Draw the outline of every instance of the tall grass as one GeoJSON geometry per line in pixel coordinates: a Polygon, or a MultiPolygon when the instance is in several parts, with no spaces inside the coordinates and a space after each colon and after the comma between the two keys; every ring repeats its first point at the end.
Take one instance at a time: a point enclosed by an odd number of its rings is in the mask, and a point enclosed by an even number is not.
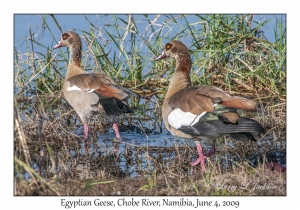
{"type": "MultiPolygon", "coordinates": [[[[88,70],[104,72],[110,76],[134,89],[142,88],[151,89],[146,83],[151,79],[158,81],[164,78],[169,79],[175,68],[174,61],[170,60],[165,64],[161,62],[157,63],[153,60],[162,52],[164,44],[173,39],[182,40],[189,48],[193,59],[191,78],[194,84],[218,85],[231,90],[238,89],[244,85],[248,85],[248,91],[263,93],[273,96],[285,97],[286,75],[286,34],[284,20],[276,20],[274,31],[275,42],[271,43],[264,36],[263,29],[267,26],[268,20],[258,22],[253,20],[253,15],[150,15],[101,15],[98,22],[107,23],[99,26],[87,20],[87,24],[90,24],[90,31],[83,31],[75,29],[83,39],[84,49],[82,65],[88,70]]],[[[32,34],[25,40],[26,52],[15,51],[15,77],[16,87],[21,88],[18,92],[25,93],[27,88],[34,89],[43,94],[60,89],[69,56],[64,47],[54,52],[51,48],[61,35],[52,33],[47,22],[54,21],[57,28],[62,31],[60,23],[56,20],[55,15],[43,15],[45,30],[49,31],[53,39],[52,43],[38,43],[32,34]],[[36,46],[44,49],[43,53],[35,52],[36,46]],[[24,56],[28,59],[19,59],[24,56]]],[[[161,87],[155,87],[161,90],[166,90],[167,82],[161,87]]]]}

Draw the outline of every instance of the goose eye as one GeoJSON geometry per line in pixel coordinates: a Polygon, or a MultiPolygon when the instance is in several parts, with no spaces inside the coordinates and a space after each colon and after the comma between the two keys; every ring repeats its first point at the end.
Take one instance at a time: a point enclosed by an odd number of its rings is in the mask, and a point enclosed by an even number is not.
{"type": "Polygon", "coordinates": [[[65,33],[63,34],[62,35],[62,39],[65,40],[70,36],[69,34],[65,33]]]}
{"type": "Polygon", "coordinates": [[[168,43],[166,46],[166,50],[169,50],[172,46],[172,44],[168,43]]]}

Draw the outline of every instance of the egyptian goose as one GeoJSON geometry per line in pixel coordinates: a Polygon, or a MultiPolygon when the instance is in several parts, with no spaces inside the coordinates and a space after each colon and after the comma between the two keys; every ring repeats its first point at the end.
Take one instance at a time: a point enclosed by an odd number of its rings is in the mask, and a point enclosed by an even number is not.
{"type": "Polygon", "coordinates": [[[163,53],[155,60],[157,61],[167,57],[175,58],[176,62],[176,70],[171,81],[162,106],[162,115],[164,123],[167,129],[174,135],[182,138],[193,139],[196,144],[199,157],[196,161],[190,164],[194,166],[200,163],[203,172],[205,171],[204,160],[215,153],[215,145],[213,141],[213,145],[207,154],[203,154],[200,139],[206,140],[214,140],[227,134],[237,140],[242,141],[248,140],[257,141],[250,132],[263,132],[264,130],[262,126],[254,120],[242,117],[237,114],[237,109],[251,109],[255,108],[255,102],[238,96],[231,96],[220,89],[212,86],[197,85],[193,87],[190,82],[189,75],[191,68],[191,57],[186,46],[180,41],[174,40],[165,45],[163,53]]]}
{"type": "MultiPolygon", "coordinates": [[[[72,106],[79,116],[84,125],[84,136],[86,149],[89,144],[88,139],[89,130],[88,123],[90,117],[97,112],[106,112],[106,114],[113,116],[113,128],[115,132],[117,140],[121,141],[117,123],[115,119],[115,115],[123,113],[134,113],[134,111],[130,108],[125,100],[126,97],[130,95],[135,95],[136,94],[116,84],[113,79],[102,73],[89,73],[80,66],[82,54],[82,43],[78,34],[72,31],[67,31],[62,34],[60,40],[57,45],[55,45],[53,49],[57,49],[63,46],[70,48],[70,57],[65,80],[63,87],[63,94],[68,103],[72,106]]],[[[114,152],[118,151],[117,147],[115,147],[114,152]]]]}

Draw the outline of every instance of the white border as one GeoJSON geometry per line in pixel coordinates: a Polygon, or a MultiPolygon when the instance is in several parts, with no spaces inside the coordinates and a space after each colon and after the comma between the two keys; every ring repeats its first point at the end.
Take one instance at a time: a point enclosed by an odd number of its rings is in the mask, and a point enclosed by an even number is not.
{"type": "MultiPolygon", "coordinates": [[[[299,138],[299,133],[296,133],[299,119],[298,103],[299,91],[299,71],[299,17],[298,6],[290,1],[261,1],[256,0],[248,1],[242,1],[238,0],[232,1],[202,1],[198,0],[193,1],[187,0],[183,1],[165,1],[159,0],[143,1],[139,0],[129,1],[113,0],[115,1],[61,1],[53,0],[44,2],[27,0],[17,1],[2,1],[0,8],[2,8],[0,21],[1,27],[0,39],[1,41],[1,95],[2,99],[1,106],[1,151],[0,155],[1,175],[1,188],[0,193],[2,209],[28,208],[32,209],[57,209],[60,205],[60,200],[64,198],[72,200],[84,199],[93,200],[97,198],[112,200],[116,201],[119,197],[23,197],[13,197],[13,190],[13,88],[9,89],[13,84],[13,27],[13,13],[81,13],[85,12],[92,13],[134,13],[138,14],[145,13],[168,13],[172,14],[177,13],[255,13],[287,13],[288,54],[287,65],[289,70],[287,79],[288,95],[287,111],[288,115],[287,141],[287,167],[288,172],[287,183],[287,197],[200,197],[201,199],[210,200],[239,200],[242,205],[237,209],[252,209],[256,207],[260,209],[267,207],[267,209],[280,209],[290,206],[296,207],[299,196],[297,192],[299,185],[299,181],[296,177],[299,173],[299,166],[296,161],[298,160],[299,138]]],[[[136,209],[142,207],[126,207],[129,209],[136,209]]],[[[170,207],[166,209],[180,208],[183,207],[170,207]]],[[[178,200],[181,197],[170,197],[178,200]]],[[[98,209],[103,207],[93,207],[98,209]]]]}

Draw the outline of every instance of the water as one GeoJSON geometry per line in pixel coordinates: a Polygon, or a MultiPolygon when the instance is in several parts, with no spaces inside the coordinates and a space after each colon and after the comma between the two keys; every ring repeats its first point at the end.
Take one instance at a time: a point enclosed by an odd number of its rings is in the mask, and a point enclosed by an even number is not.
{"type": "MultiPolygon", "coordinates": [[[[47,118],[45,122],[42,140],[49,144],[56,157],[69,152],[72,156],[64,163],[68,165],[66,171],[72,171],[73,169],[68,167],[77,165],[77,170],[87,171],[90,173],[97,173],[98,170],[112,170],[116,175],[121,177],[128,176],[132,178],[139,176],[143,173],[163,173],[161,167],[167,167],[171,164],[178,164],[177,159],[184,161],[177,167],[182,168],[189,174],[188,168],[190,162],[194,161],[197,157],[195,144],[193,140],[185,140],[170,134],[164,127],[160,128],[157,124],[162,125],[161,119],[151,119],[143,117],[132,116],[131,123],[132,127],[128,132],[126,129],[127,119],[120,116],[118,120],[120,127],[121,143],[117,154],[113,154],[113,142],[115,138],[115,134],[111,126],[111,119],[105,115],[101,115],[90,122],[90,138],[91,146],[89,150],[89,160],[85,162],[84,155],[83,125],[76,114],[72,115],[73,120],[67,126],[63,117],[69,110],[65,107],[66,111],[56,110],[49,111],[47,118]],[[108,132],[101,134],[99,128],[94,126],[101,122],[107,122],[108,132]],[[80,166],[81,162],[90,164],[92,166],[80,166]],[[141,125],[148,132],[146,133],[142,132],[141,125]],[[54,136],[48,133],[54,130],[54,136]],[[91,167],[96,165],[97,171],[91,167]],[[51,126],[55,127],[52,130],[48,130],[51,126]],[[72,140],[76,136],[77,142],[72,140]],[[162,171],[158,172],[157,166],[162,171]],[[61,129],[59,125],[64,126],[61,129]],[[76,148],[80,148],[79,152],[76,148]],[[77,161],[79,157],[81,161],[77,161]],[[100,157],[100,161],[96,159],[100,157]]],[[[270,132],[265,137],[258,142],[254,143],[249,142],[244,145],[239,142],[233,141],[229,138],[217,141],[216,149],[217,153],[212,158],[216,161],[220,162],[224,168],[235,164],[235,162],[245,158],[250,161],[252,166],[256,166],[264,153],[268,151],[267,156],[268,160],[279,163],[285,166],[286,161],[285,154],[282,150],[285,146],[285,141],[281,141],[283,144],[281,149],[279,139],[275,137],[279,134],[270,132]],[[228,147],[229,149],[236,152],[227,152],[228,147]]],[[[25,107],[20,112],[24,121],[23,127],[27,136],[30,149],[30,154],[38,160],[39,156],[36,150],[38,146],[38,141],[36,138],[36,127],[33,126],[28,118],[35,113],[30,105],[25,107]]],[[[205,152],[209,151],[212,143],[208,141],[202,141],[201,143],[205,152]]],[[[27,179],[29,174],[24,174],[27,179]]],[[[34,102],[31,106],[37,106],[34,102]]],[[[38,170],[36,163],[34,168],[38,170]]],[[[29,104],[27,101],[22,103],[29,104]]],[[[74,174],[73,171],[68,173],[74,174]]]]}

